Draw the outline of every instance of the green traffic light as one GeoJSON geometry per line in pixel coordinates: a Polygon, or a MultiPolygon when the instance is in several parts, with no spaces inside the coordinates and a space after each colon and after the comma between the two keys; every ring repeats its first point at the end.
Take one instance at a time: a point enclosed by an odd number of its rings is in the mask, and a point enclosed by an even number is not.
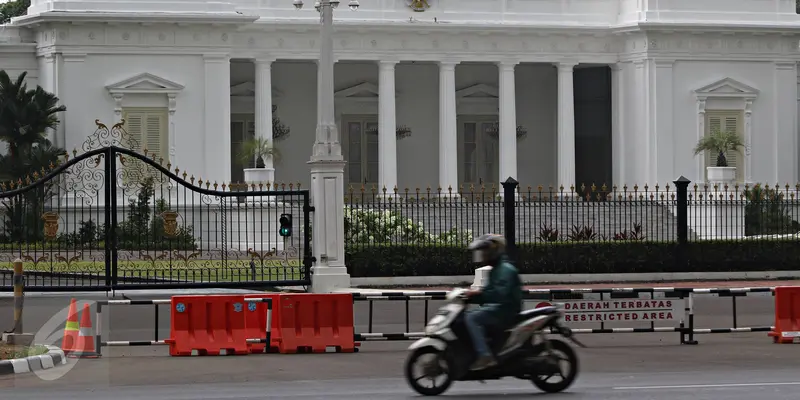
{"type": "Polygon", "coordinates": [[[287,237],[291,236],[291,231],[292,223],[290,214],[281,214],[280,219],[279,235],[283,237],[287,237]]]}

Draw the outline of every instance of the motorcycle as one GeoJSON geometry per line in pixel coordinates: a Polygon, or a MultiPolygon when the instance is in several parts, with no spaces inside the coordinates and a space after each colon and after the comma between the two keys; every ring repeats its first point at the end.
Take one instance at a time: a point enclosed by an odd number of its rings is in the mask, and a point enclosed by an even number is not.
{"type": "Polygon", "coordinates": [[[477,359],[464,319],[467,302],[466,289],[455,289],[446,295],[446,302],[430,320],[425,329],[425,336],[409,346],[409,355],[405,364],[405,376],[408,383],[415,392],[425,396],[436,396],[442,394],[456,381],[480,381],[495,380],[510,377],[531,381],[537,388],[548,393],[562,392],[571,386],[578,374],[578,358],[574,349],[566,341],[546,338],[547,332],[556,333],[581,347],[586,347],[573,337],[572,330],[560,324],[564,314],[560,306],[550,306],[521,311],[515,324],[509,331],[486,332],[488,345],[495,357],[497,365],[481,370],[474,371],[470,368],[477,359]],[[562,378],[559,382],[549,382],[556,374],[562,378]],[[422,375],[414,374],[416,366],[421,366],[422,375]],[[569,368],[565,375],[561,362],[568,364],[569,368]],[[423,386],[422,381],[431,381],[432,387],[423,386]],[[424,357],[431,357],[427,362],[424,357]]]}

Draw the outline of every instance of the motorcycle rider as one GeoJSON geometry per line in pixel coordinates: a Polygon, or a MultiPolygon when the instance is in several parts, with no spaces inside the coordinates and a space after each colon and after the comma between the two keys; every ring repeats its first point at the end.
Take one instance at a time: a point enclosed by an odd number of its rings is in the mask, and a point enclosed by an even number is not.
{"type": "Polygon", "coordinates": [[[473,254],[473,261],[481,266],[492,266],[488,281],[483,288],[468,292],[468,304],[482,304],[479,308],[467,312],[465,316],[465,322],[475,348],[478,358],[471,369],[476,370],[484,369],[497,365],[496,361],[486,342],[486,331],[507,330],[515,321],[522,308],[522,285],[517,270],[511,263],[506,255],[506,240],[502,235],[492,234],[485,234],[476,239],[467,247],[473,254]]]}

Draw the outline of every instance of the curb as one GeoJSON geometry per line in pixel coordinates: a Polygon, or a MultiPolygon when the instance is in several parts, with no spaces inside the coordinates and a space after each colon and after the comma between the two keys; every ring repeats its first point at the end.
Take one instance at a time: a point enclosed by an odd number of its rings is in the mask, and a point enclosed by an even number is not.
{"type": "Polygon", "coordinates": [[[0,375],[5,375],[25,373],[41,370],[51,369],[57,366],[67,364],[65,354],[60,348],[53,346],[46,346],[49,350],[47,354],[16,359],[0,361],[0,375]]]}

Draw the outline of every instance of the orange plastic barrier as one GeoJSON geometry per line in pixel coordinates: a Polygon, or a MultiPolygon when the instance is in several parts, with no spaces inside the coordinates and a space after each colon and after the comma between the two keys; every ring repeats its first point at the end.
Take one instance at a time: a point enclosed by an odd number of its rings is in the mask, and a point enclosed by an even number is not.
{"type": "MultiPolygon", "coordinates": [[[[249,303],[247,306],[247,311],[245,319],[246,334],[248,339],[262,339],[266,338],[267,303],[249,303]]],[[[268,351],[278,350],[280,345],[281,340],[278,315],[280,308],[280,294],[258,294],[254,295],[247,295],[246,298],[272,298],[272,311],[271,338],[270,345],[268,351]]],[[[248,346],[251,353],[264,353],[267,346],[263,343],[249,343],[248,346]]]]}
{"type": "Polygon", "coordinates": [[[775,324],[773,330],[768,333],[775,343],[793,343],[796,338],[800,338],[800,287],[794,286],[789,287],[775,287],[775,324]]]}
{"type": "Polygon", "coordinates": [[[249,354],[245,324],[245,313],[247,309],[243,295],[191,295],[189,296],[172,296],[171,301],[171,329],[170,339],[164,341],[170,346],[170,356],[249,354]]]}
{"type": "Polygon", "coordinates": [[[284,294],[280,295],[279,305],[273,309],[279,310],[274,316],[278,321],[276,330],[280,331],[279,349],[281,353],[290,353],[305,352],[324,353],[329,348],[335,348],[337,352],[355,353],[353,304],[352,295],[347,293],[341,294],[284,294]]]}

